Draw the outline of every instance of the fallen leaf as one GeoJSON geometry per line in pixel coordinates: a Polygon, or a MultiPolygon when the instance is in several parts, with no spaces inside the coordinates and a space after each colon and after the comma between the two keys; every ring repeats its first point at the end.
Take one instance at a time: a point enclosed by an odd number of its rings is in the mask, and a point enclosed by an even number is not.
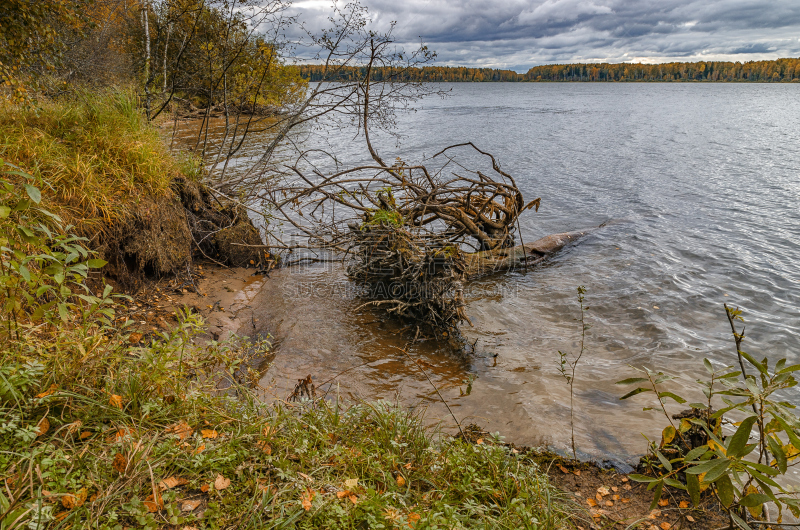
{"type": "Polygon", "coordinates": [[[159,485],[160,490],[163,491],[167,489],[171,489],[178,486],[183,485],[188,483],[188,480],[184,478],[172,476],[160,482],[159,485]]]}
{"type": "Polygon", "coordinates": [[[82,506],[87,498],[88,492],[86,488],[83,488],[75,494],[68,494],[61,497],[61,503],[63,507],[69,510],[82,506]]]}
{"type": "Polygon", "coordinates": [[[409,523],[413,525],[414,524],[420,520],[421,516],[415,512],[411,512],[407,515],[407,519],[409,523]]]}
{"type": "Polygon", "coordinates": [[[632,488],[630,484],[626,484],[623,486],[623,490],[624,489],[627,491],[631,490],[632,488]]]}
{"type": "Polygon", "coordinates": [[[200,445],[200,446],[193,450],[193,454],[198,454],[204,451],[206,447],[205,444],[200,445]]]}
{"type": "Polygon", "coordinates": [[[48,396],[54,393],[57,389],[58,388],[56,384],[55,383],[50,386],[48,390],[36,395],[35,397],[38,398],[43,398],[48,396]]]}
{"type": "Polygon", "coordinates": [[[45,415],[38,423],[36,429],[36,433],[37,437],[42,436],[48,432],[50,427],[50,423],[47,417],[45,415]]]}
{"type": "Polygon", "coordinates": [[[358,478],[353,478],[355,479],[349,479],[345,480],[344,484],[347,489],[354,489],[357,487],[358,483],[358,478]]]}
{"type": "Polygon", "coordinates": [[[79,431],[81,426],[83,425],[81,420],[76,420],[76,421],[68,425],[67,432],[69,434],[74,434],[74,433],[79,431]]]}
{"type": "Polygon", "coordinates": [[[626,477],[624,477],[620,480],[623,482],[627,482],[630,480],[626,477]]]}
{"type": "Polygon", "coordinates": [[[685,509],[689,508],[690,504],[689,502],[684,500],[685,501],[680,501],[679,506],[681,509],[685,509]]]}
{"type": "Polygon", "coordinates": [[[600,496],[605,496],[609,494],[609,490],[606,487],[602,486],[601,487],[597,489],[598,494],[602,495],[600,496]]]}
{"type": "Polygon", "coordinates": [[[201,429],[201,434],[204,439],[216,439],[219,435],[217,431],[212,429],[201,429]]]}
{"type": "Polygon", "coordinates": [[[312,506],[312,502],[315,495],[314,491],[310,489],[306,489],[306,491],[301,494],[301,505],[305,511],[309,511],[312,506]]]}
{"type": "Polygon", "coordinates": [[[119,474],[124,474],[127,468],[128,463],[126,457],[119,453],[116,453],[113,461],[112,466],[119,474]]]}
{"type": "Polygon", "coordinates": [[[339,498],[340,499],[345,497],[349,497],[352,493],[351,491],[347,490],[343,491],[340,491],[336,493],[338,499],[339,498]]]}
{"type": "Polygon", "coordinates": [[[220,474],[218,474],[215,480],[214,484],[215,490],[219,491],[223,490],[229,487],[231,483],[230,479],[226,479],[220,474]]]}
{"type": "Polygon", "coordinates": [[[120,409],[122,409],[123,405],[122,398],[120,395],[111,394],[109,398],[109,404],[113,407],[120,409]]]}
{"type": "Polygon", "coordinates": [[[174,434],[178,436],[181,441],[192,435],[193,430],[189,424],[184,421],[182,421],[169,427],[164,432],[174,434]]]}
{"type": "Polygon", "coordinates": [[[581,476],[581,472],[580,470],[576,470],[572,473],[577,476],[581,476]]]}
{"type": "Polygon", "coordinates": [[[621,498],[620,497],[619,495],[612,495],[612,500],[617,501],[621,498]]]}
{"type": "Polygon", "coordinates": [[[80,438],[82,440],[84,440],[90,437],[91,436],[91,432],[89,431],[83,431],[82,433],[81,431],[80,438]]]}
{"type": "Polygon", "coordinates": [[[599,493],[598,492],[595,496],[595,499],[599,502],[603,501],[602,500],[602,495],[599,493]]]}
{"type": "Polygon", "coordinates": [[[669,505],[669,500],[665,498],[660,500],[659,499],[658,504],[659,506],[664,507],[669,505]]]}
{"type": "Polygon", "coordinates": [[[143,336],[141,333],[137,333],[135,332],[130,334],[128,338],[128,342],[132,344],[136,344],[139,343],[143,336]]]}
{"type": "Polygon", "coordinates": [[[357,497],[355,494],[351,494],[348,498],[354,505],[356,505],[358,501],[357,497]]]}
{"type": "Polygon", "coordinates": [[[203,484],[200,489],[201,491],[201,492],[205,493],[208,492],[210,488],[208,484],[203,484]]]}
{"type": "Polygon", "coordinates": [[[63,521],[69,514],[69,511],[64,511],[60,512],[55,515],[55,520],[59,522],[63,521]]]}
{"type": "Polygon", "coordinates": [[[303,478],[309,481],[313,481],[313,480],[310,476],[303,473],[302,472],[298,472],[298,476],[299,475],[303,478]]]}
{"type": "Polygon", "coordinates": [[[598,505],[596,500],[595,500],[591,498],[587,498],[586,500],[587,504],[592,507],[596,507],[598,505]]]}
{"type": "Polygon", "coordinates": [[[667,522],[663,522],[659,525],[662,530],[671,530],[669,529],[673,526],[669,523],[667,522]]]}
{"type": "Polygon", "coordinates": [[[412,465],[410,462],[406,464],[403,467],[408,470],[412,469],[412,465]]]}
{"type": "Polygon", "coordinates": [[[616,492],[618,492],[619,488],[615,486],[612,486],[611,489],[611,491],[616,492]]]}
{"type": "Polygon", "coordinates": [[[181,511],[190,512],[194,510],[199,507],[202,502],[201,500],[186,500],[181,503],[181,511]]]}
{"type": "Polygon", "coordinates": [[[260,442],[257,442],[257,445],[262,451],[263,452],[268,455],[268,456],[272,454],[272,450],[271,445],[264,441],[260,442]]]}
{"type": "Polygon", "coordinates": [[[610,500],[604,502],[605,506],[610,507],[612,507],[614,504],[614,502],[610,500]]]}
{"type": "Polygon", "coordinates": [[[628,503],[631,502],[631,499],[629,498],[623,498],[620,500],[624,503],[628,503]]]}
{"type": "Polygon", "coordinates": [[[569,470],[562,465],[559,465],[558,467],[562,473],[567,474],[571,473],[569,471],[569,470]]]}
{"type": "Polygon", "coordinates": [[[161,497],[160,492],[154,500],[153,494],[149,495],[147,499],[143,503],[147,510],[151,513],[157,512],[162,509],[163,509],[164,505],[162,495],[161,497]]]}
{"type": "Polygon", "coordinates": [[[691,516],[686,516],[686,518],[689,522],[693,522],[696,520],[691,516]]]}
{"type": "Polygon", "coordinates": [[[397,475],[396,480],[398,487],[403,487],[406,483],[406,482],[405,478],[401,475],[397,475]]]}
{"type": "Polygon", "coordinates": [[[476,444],[480,445],[484,443],[482,438],[480,438],[476,440],[476,444]]]}

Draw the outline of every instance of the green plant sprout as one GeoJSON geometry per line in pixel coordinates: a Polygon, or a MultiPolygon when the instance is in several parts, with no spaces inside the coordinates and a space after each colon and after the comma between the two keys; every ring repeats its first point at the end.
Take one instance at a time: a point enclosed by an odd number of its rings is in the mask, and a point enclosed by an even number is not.
{"type": "Polygon", "coordinates": [[[585,338],[586,332],[591,326],[585,322],[585,313],[590,308],[584,305],[586,288],[580,285],[577,289],[577,297],[580,307],[580,318],[576,319],[581,323],[581,337],[579,354],[571,359],[569,355],[559,350],[558,352],[559,356],[558,371],[568,384],[570,391],[570,417],[571,439],[571,446],[573,454],[573,458],[577,460],[577,456],[574,432],[574,383],[576,368],[585,350],[585,338]]]}
{"type": "Polygon", "coordinates": [[[741,349],[744,333],[736,331],[735,320],[742,321],[741,310],[724,306],[736,344],[740,370],[730,366],[716,370],[707,358],[703,363],[711,379],[697,381],[707,399],[706,403],[690,403],[692,415],[681,414],[680,424],[676,425],[666,410],[667,399],[682,405],[688,400],[671,392],[661,390],[659,386],[675,377],[643,368],[638,370],[647,376],[626,379],[616,384],[628,385],[644,383],[619,399],[627,399],[642,393],[655,393],[659,406],[644,408],[662,412],[670,424],[663,431],[660,446],[651,441],[649,450],[655,464],[649,466],[656,476],[636,474],[629,475],[631,479],[648,484],[647,488],[654,491],[653,508],[661,497],[665,485],[687,491],[694,505],[699,505],[701,493],[708,490],[717,498],[729,517],[729,528],[751,529],[750,524],[768,522],[770,518],[765,503],[773,502],[779,510],[778,524],[782,519],[783,508],[788,508],[795,517],[800,517],[800,500],[775,479],[786,474],[787,470],[800,455],[800,419],[793,413],[794,404],[777,400],[774,393],[798,385],[793,373],[800,370],[800,364],[786,366],[786,359],[781,359],[770,369],[767,357],[759,361],[741,349]],[[721,420],[726,413],[735,415],[737,429],[733,435],[724,437],[721,432],[721,420]],[[693,443],[693,432],[702,434],[700,443],[693,443]],[[757,372],[748,376],[745,362],[757,372]],[[749,442],[755,429],[755,443],[749,442]]]}

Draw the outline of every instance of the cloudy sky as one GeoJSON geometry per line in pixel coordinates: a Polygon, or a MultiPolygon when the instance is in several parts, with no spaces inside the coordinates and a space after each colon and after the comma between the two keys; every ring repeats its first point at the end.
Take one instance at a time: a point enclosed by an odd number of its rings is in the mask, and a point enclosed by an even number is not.
{"type": "MultiPolygon", "coordinates": [[[[740,61],[800,56],[800,0],[363,0],[377,27],[384,27],[392,21],[398,22],[395,32],[400,42],[417,43],[420,37],[438,54],[437,64],[507,68],[523,72],[533,65],[570,62],[646,62],[720,60],[740,61]]],[[[293,7],[309,27],[319,27],[330,11],[331,0],[299,0],[293,7]]]]}

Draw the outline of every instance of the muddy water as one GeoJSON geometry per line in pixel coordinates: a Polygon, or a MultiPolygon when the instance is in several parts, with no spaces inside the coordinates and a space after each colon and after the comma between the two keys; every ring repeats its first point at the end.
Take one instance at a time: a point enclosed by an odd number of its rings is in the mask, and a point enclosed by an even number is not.
{"type": "MultiPolygon", "coordinates": [[[[410,348],[463,424],[474,422],[523,445],[544,442],[565,450],[569,445],[570,392],[557,370],[558,350],[574,355],[581,347],[575,287],[586,285],[589,329],[575,382],[575,430],[577,447],[584,455],[628,460],[647,446],[640,433],[656,439],[665,420],[641,408],[653,405],[644,395],[625,402],[618,399],[626,390],[613,383],[636,374],[630,365],[665,371],[677,376],[667,387],[693,401],[701,399],[693,380],[703,376],[702,357],[709,357],[718,368],[736,361],[722,302],[743,306],[748,322],[748,350],[757,357],[800,359],[800,85],[672,85],[454,84],[451,98],[426,102],[418,112],[400,119],[397,128],[408,133],[398,144],[392,138],[377,139],[384,153],[413,162],[447,144],[469,140],[494,153],[529,198],[542,196],[542,209],[524,219],[521,232],[526,242],[553,233],[610,223],[535,270],[483,279],[470,285],[468,313],[475,326],[462,329],[476,350],[457,356],[442,344],[422,343],[410,348]]],[[[295,380],[310,374],[332,395],[354,398],[384,398],[428,408],[428,416],[452,427],[453,422],[426,378],[399,350],[414,336],[354,297],[341,268],[314,266],[273,272],[250,301],[260,316],[259,332],[272,332],[280,346],[262,382],[274,397],[286,398],[295,380]]],[[[337,146],[342,159],[357,160],[364,154],[356,139],[343,136],[337,146]]],[[[784,399],[800,404],[797,391],[791,391],[784,399]]]]}

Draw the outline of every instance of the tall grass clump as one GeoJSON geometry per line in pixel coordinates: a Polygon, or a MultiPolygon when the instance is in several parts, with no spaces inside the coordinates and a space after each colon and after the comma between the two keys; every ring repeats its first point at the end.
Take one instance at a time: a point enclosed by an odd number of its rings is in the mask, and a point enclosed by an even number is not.
{"type": "Polygon", "coordinates": [[[137,98],[132,90],[111,89],[98,92],[80,91],[54,99],[44,99],[23,105],[6,102],[0,105],[0,157],[19,166],[44,182],[43,193],[54,200],[52,206],[63,218],[77,224],[82,231],[118,220],[126,214],[126,210],[146,197],[157,198],[170,193],[170,185],[176,177],[196,175],[199,166],[192,160],[179,161],[169,153],[157,130],[146,122],[137,105],[137,98]]]}
{"type": "Polygon", "coordinates": [[[196,341],[203,324],[199,315],[183,310],[176,327],[143,345],[116,313],[117,300],[110,288],[90,279],[102,265],[49,207],[40,190],[42,180],[0,160],[0,474],[0,529],[24,528],[59,529],[186,528],[571,528],[574,511],[535,464],[492,438],[475,445],[427,430],[418,415],[384,402],[344,406],[339,403],[305,402],[290,406],[265,404],[237,381],[248,380],[248,356],[264,356],[269,344],[236,339],[224,343],[196,341]]]}

